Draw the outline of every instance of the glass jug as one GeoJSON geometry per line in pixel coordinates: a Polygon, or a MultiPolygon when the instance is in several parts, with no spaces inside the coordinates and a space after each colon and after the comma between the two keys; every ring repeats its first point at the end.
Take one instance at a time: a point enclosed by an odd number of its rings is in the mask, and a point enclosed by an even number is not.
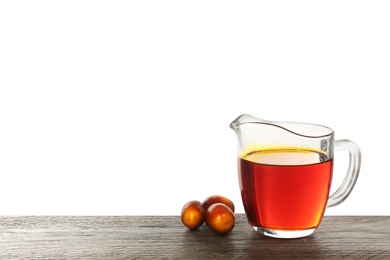
{"type": "Polygon", "coordinates": [[[238,138],[238,167],[240,191],[247,219],[256,232],[269,236],[279,238],[294,238],[307,236],[313,233],[320,224],[326,208],[340,204],[349,196],[357,180],[360,168],[361,158],[359,147],[353,142],[349,140],[334,140],[334,131],[330,128],[315,124],[288,122],[274,122],[262,120],[244,113],[231,123],[230,127],[235,131],[238,138]],[[339,189],[329,196],[332,178],[334,151],[347,150],[350,156],[349,167],[345,178],[339,189]]]}

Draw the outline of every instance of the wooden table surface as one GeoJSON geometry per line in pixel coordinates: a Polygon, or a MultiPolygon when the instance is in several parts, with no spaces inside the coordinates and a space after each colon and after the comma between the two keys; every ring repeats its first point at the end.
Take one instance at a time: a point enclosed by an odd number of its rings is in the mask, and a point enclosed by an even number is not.
{"type": "Polygon", "coordinates": [[[217,236],[204,225],[198,231],[190,231],[183,226],[179,216],[4,216],[0,217],[0,259],[200,259],[261,259],[265,258],[278,259],[390,259],[390,216],[326,216],[318,230],[310,237],[295,239],[278,239],[265,237],[254,232],[247,223],[244,215],[237,214],[235,227],[231,233],[225,236],[217,236]]]}

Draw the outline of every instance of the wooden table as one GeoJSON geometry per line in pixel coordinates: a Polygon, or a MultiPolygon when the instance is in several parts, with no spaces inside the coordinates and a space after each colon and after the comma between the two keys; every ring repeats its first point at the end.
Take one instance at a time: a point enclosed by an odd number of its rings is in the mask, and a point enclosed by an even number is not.
{"type": "Polygon", "coordinates": [[[232,232],[225,236],[217,236],[204,225],[198,231],[190,231],[183,226],[179,216],[6,216],[0,217],[0,259],[157,259],[258,259],[262,258],[281,259],[390,259],[390,216],[343,216],[325,217],[319,229],[309,237],[297,239],[278,239],[265,237],[254,232],[247,223],[244,215],[238,214],[236,218],[236,225],[232,232]]]}

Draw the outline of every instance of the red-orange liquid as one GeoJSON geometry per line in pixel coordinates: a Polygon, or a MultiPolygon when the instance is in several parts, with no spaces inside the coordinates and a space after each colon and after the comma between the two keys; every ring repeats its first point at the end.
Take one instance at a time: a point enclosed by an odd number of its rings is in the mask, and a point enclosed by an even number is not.
{"type": "Polygon", "coordinates": [[[320,224],[328,199],[332,175],[333,161],[325,158],[323,154],[308,150],[268,150],[270,151],[255,152],[245,155],[239,159],[239,179],[243,203],[249,223],[254,226],[278,230],[299,230],[315,228],[320,224]]]}

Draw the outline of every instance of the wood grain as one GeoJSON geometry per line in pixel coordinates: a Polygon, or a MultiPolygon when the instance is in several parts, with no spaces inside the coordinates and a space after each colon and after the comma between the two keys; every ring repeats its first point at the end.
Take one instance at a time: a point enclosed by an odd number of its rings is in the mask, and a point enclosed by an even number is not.
{"type": "Polygon", "coordinates": [[[0,259],[254,259],[267,258],[311,259],[390,259],[390,216],[349,216],[325,217],[319,229],[311,236],[304,238],[290,240],[269,238],[255,233],[247,223],[244,215],[236,215],[236,225],[233,231],[227,236],[217,236],[205,226],[196,231],[190,231],[181,224],[179,216],[6,216],[0,217],[0,259]]]}

